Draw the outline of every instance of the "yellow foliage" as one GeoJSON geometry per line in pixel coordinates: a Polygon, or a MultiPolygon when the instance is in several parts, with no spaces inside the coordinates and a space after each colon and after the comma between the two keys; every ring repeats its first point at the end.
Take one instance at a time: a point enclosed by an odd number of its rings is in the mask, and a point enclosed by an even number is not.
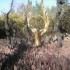
{"type": "Polygon", "coordinates": [[[18,15],[15,13],[10,15],[10,19],[13,19],[11,20],[18,24],[23,24],[24,22],[24,20],[22,16],[18,15]]]}

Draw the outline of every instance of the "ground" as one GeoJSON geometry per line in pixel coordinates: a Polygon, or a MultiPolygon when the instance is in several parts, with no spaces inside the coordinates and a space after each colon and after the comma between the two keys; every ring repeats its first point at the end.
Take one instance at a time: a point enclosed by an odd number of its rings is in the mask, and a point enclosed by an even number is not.
{"type": "Polygon", "coordinates": [[[9,48],[9,45],[7,40],[5,39],[0,39],[0,70],[70,70],[70,36],[67,37],[66,36],[62,42],[63,45],[62,48],[56,48],[56,42],[52,42],[51,40],[51,44],[44,44],[46,45],[38,48],[31,48],[29,45],[25,44],[24,43],[24,42],[20,44],[20,42],[17,48],[16,46],[13,50],[13,48],[9,48]]]}

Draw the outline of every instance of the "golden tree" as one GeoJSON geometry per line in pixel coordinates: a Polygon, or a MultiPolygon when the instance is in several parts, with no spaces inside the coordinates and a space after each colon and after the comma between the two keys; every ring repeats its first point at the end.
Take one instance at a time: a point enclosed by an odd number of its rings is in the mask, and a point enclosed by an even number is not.
{"type": "MultiPolygon", "coordinates": [[[[48,29],[49,23],[50,21],[47,12],[45,10],[43,1],[44,2],[44,0],[41,0],[42,12],[44,14],[41,16],[44,22],[44,28],[41,29],[39,29],[30,24],[30,19],[32,18],[31,16],[32,16],[32,13],[29,11],[30,9],[29,9],[29,6],[28,6],[28,8],[27,8],[27,15],[26,15],[27,17],[26,18],[27,18],[27,23],[29,28],[29,27],[34,35],[35,45],[37,47],[41,45],[41,40],[44,34],[47,32],[48,29]],[[28,10],[29,9],[29,10],[28,10]]],[[[28,5],[29,5],[29,4],[28,5]]]]}

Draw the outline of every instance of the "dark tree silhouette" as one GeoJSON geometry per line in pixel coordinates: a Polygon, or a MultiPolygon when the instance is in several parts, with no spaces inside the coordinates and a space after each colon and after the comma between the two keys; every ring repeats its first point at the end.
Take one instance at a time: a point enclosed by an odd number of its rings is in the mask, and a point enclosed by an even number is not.
{"type": "Polygon", "coordinates": [[[15,37],[14,35],[15,35],[15,31],[12,33],[12,27],[13,27],[14,23],[11,23],[11,25],[10,24],[9,20],[10,20],[9,16],[13,8],[13,3],[14,3],[14,0],[12,0],[12,2],[11,2],[10,10],[7,13],[4,13],[2,12],[4,14],[4,17],[5,17],[5,24],[4,24],[5,30],[6,30],[7,40],[9,40],[9,44],[11,44],[11,35],[15,37]],[[12,26],[11,26],[12,25],[12,26]]]}
{"type": "Polygon", "coordinates": [[[60,21],[61,18],[60,17],[62,11],[62,7],[65,2],[65,0],[57,0],[57,9],[56,18],[56,22],[54,26],[54,33],[55,33],[57,37],[57,42],[58,40],[57,45],[57,47],[62,47],[62,35],[59,29],[59,25],[61,24],[60,21]]]}

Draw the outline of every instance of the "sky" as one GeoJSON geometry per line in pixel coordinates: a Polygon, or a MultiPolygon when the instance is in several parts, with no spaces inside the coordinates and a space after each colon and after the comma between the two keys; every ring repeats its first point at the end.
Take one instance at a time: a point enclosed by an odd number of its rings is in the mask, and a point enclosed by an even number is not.
{"type": "MultiPolygon", "coordinates": [[[[2,12],[6,13],[10,8],[11,0],[0,0],[0,14],[2,14],[2,12]]],[[[44,0],[44,3],[45,7],[49,7],[49,8],[53,6],[56,6],[56,0],[44,0]]],[[[26,4],[28,3],[26,2],[29,0],[14,0],[14,8],[17,8],[19,4],[20,5],[21,3],[26,4]]],[[[41,2],[41,0],[30,0],[32,1],[32,5],[36,5],[35,4],[36,1],[39,3],[41,2]]]]}

